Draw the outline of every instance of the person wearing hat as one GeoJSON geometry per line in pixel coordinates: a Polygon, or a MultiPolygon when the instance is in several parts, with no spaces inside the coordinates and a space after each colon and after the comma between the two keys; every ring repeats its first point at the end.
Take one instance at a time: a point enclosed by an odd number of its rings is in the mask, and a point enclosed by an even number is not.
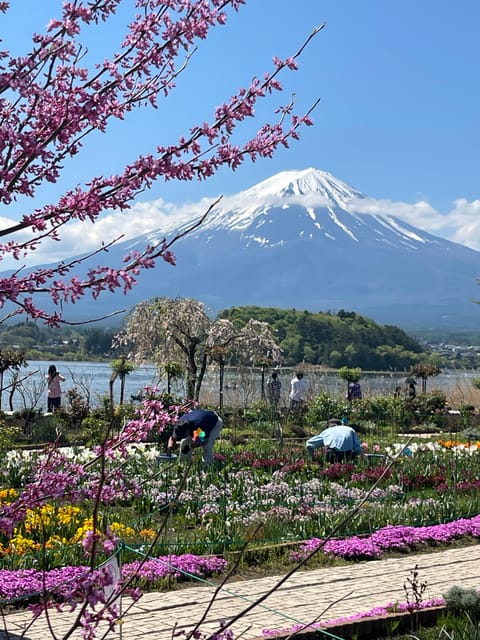
{"type": "Polygon", "coordinates": [[[183,415],[175,424],[167,446],[167,450],[170,454],[177,443],[180,439],[180,452],[179,461],[190,462],[192,458],[192,451],[197,448],[202,447],[203,461],[206,466],[214,463],[214,455],[213,446],[216,439],[218,438],[223,427],[223,422],[216,412],[199,409],[195,409],[183,415]]]}
{"type": "Polygon", "coordinates": [[[342,462],[355,459],[355,457],[361,453],[362,449],[360,441],[354,429],[349,425],[346,418],[339,419],[333,418],[327,421],[327,428],[317,435],[307,440],[306,445],[308,454],[312,460],[315,458],[315,450],[319,448],[326,448],[325,455],[327,462],[332,463],[342,462]]]}

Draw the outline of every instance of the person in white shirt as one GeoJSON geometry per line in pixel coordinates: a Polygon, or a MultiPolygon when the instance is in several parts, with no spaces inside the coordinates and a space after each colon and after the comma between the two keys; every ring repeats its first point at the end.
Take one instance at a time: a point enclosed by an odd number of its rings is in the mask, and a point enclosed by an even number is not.
{"type": "Polygon", "coordinates": [[[291,389],[289,394],[290,402],[290,410],[295,411],[302,407],[303,402],[304,403],[307,390],[307,384],[303,377],[303,372],[297,372],[295,376],[291,381],[291,389]]]}

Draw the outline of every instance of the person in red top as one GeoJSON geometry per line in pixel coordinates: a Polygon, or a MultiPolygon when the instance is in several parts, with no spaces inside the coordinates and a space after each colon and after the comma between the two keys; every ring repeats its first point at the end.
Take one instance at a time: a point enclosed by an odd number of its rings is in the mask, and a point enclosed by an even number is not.
{"type": "Polygon", "coordinates": [[[47,403],[47,412],[55,412],[61,406],[61,382],[65,381],[65,378],[59,373],[54,365],[50,365],[46,376],[48,392],[47,403]]]}

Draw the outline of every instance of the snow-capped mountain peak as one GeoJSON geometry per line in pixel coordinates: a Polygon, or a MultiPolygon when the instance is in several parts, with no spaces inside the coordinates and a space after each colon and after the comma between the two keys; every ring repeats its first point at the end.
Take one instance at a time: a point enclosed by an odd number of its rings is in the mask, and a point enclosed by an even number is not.
{"type": "Polygon", "coordinates": [[[301,170],[283,171],[237,194],[225,196],[220,203],[210,214],[201,229],[220,229],[240,232],[259,227],[268,223],[271,209],[283,210],[286,215],[290,215],[295,207],[300,206],[311,217],[315,217],[313,210],[320,208],[327,210],[340,209],[347,210],[350,203],[367,197],[327,172],[312,168],[301,170]]]}
{"type": "Polygon", "coordinates": [[[355,198],[365,198],[365,195],[336,178],[330,173],[312,168],[302,170],[283,171],[242,192],[245,196],[266,201],[273,199],[283,199],[287,197],[318,194],[325,199],[325,204],[340,206],[355,198]]]}

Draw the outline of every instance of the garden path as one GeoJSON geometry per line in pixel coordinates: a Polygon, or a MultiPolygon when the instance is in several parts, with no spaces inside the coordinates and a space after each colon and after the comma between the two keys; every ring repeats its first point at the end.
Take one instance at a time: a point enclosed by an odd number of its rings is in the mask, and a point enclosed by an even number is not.
{"type": "MultiPolygon", "coordinates": [[[[441,596],[451,586],[480,587],[480,544],[428,553],[412,554],[380,560],[297,572],[261,604],[254,608],[233,624],[234,637],[248,640],[261,637],[264,629],[286,629],[298,623],[309,623],[316,619],[325,620],[365,612],[377,606],[406,601],[405,585],[417,565],[419,582],[428,582],[423,600],[441,596]]],[[[123,601],[124,621],[120,627],[104,636],[110,640],[172,640],[172,629],[189,631],[204,613],[214,591],[213,585],[203,584],[165,593],[148,593],[127,610],[131,603],[126,597],[123,601]]],[[[220,619],[228,620],[242,611],[277,583],[280,577],[266,577],[259,579],[231,582],[222,589],[214,604],[208,612],[201,628],[205,633],[217,630],[220,619]]],[[[0,640],[52,640],[47,621],[43,615],[28,628],[32,616],[26,612],[13,612],[4,617],[8,634],[0,630],[0,640]]],[[[62,638],[74,618],[74,614],[53,612],[50,616],[50,623],[58,639],[62,638]]],[[[70,636],[71,640],[81,640],[81,632],[77,631],[70,636]]]]}

